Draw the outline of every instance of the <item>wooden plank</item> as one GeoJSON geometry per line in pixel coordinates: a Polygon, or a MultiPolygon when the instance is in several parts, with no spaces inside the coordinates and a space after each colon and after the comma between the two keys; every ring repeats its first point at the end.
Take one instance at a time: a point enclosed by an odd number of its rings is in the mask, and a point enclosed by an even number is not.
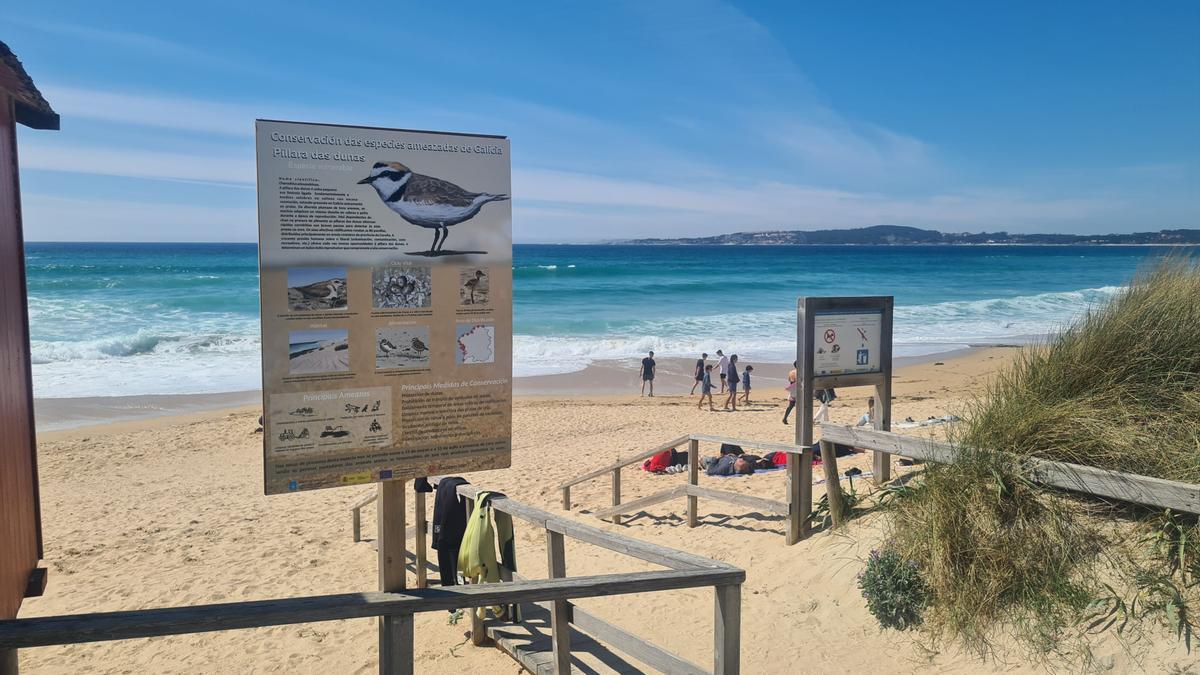
{"type": "MultiPolygon", "coordinates": [[[[571,607],[567,599],[553,600],[551,611],[551,624],[552,646],[554,661],[554,672],[560,675],[565,675],[571,672],[571,633],[569,625],[571,618],[571,607]]],[[[546,535],[548,576],[553,579],[566,577],[565,544],[563,534],[547,530],[546,535]]]]}
{"type": "MultiPolygon", "coordinates": [[[[611,506],[615,507],[621,505],[621,469],[617,468],[612,471],[611,502],[611,506]]],[[[621,519],[620,514],[614,514],[611,518],[611,522],[618,525],[621,524],[621,519]]]]}
{"type": "Polygon", "coordinates": [[[686,495],[687,485],[679,485],[668,489],[621,504],[604,509],[597,510],[593,515],[599,518],[604,519],[616,514],[628,514],[635,513],[647,506],[659,503],[686,495]]]}
{"type": "Polygon", "coordinates": [[[833,528],[836,528],[842,525],[846,515],[845,501],[841,490],[840,481],[836,458],[836,452],[833,442],[823,439],[820,444],[827,498],[833,528]]]}
{"type": "Polygon", "coordinates": [[[381,617],[380,630],[386,637],[381,636],[380,644],[381,649],[378,667],[381,675],[413,675],[414,637],[413,614],[407,613],[398,615],[386,615],[381,617]]]}
{"type": "MultiPolygon", "coordinates": [[[[1045,485],[1127,502],[1172,509],[1187,513],[1200,514],[1200,485],[1191,484],[1049,460],[1033,459],[1030,478],[1045,485]]],[[[960,452],[950,444],[893,433],[838,426],[822,427],[822,437],[832,441],[869,449],[885,449],[895,454],[915,459],[945,463],[954,462],[960,452]]]]}
{"type": "Polygon", "coordinates": [[[460,608],[630,594],[743,583],[745,571],[731,567],[703,569],[669,570],[566,578],[504,584],[483,584],[427,589],[412,589],[395,593],[370,592],[153,609],[4,620],[0,620],[0,650],[151,637],[380,616],[391,614],[443,611],[460,608]]]}
{"type": "Polygon", "coordinates": [[[1151,477],[1124,473],[1081,465],[1043,460],[1034,460],[1031,469],[1031,478],[1043,484],[1111,499],[1171,509],[1192,514],[1200,514],[1200,485],[1190,484],[1151,477]]]}
{"type": "Polygon", "coordinates": [[[799,445],[730,437],[705,434],[691,434],[692,440],[719,443],[728,443],[741,446],[745,449],[753,449],[769,452],[773,451],[791,453],[799,453],[804,449],[799,445]]]}
{"type": "Polygon", "coordinates": [[[603,475],[615,469],[621,468],[646,459],[658,453],[681,445],[689,440],[689,436],[683,436],[661,445],[652,450],[628,457],[559,484],[558,488],[567,488],[577,484],[603,475]]]}
{"type": "Polygon", "coordinates": [[[731,566],[721,562],[614,533],[580,523],[569,521],[555,521],[548,524],[548,528],[580,541],[596,545],[635,558],[673,569],[723,569],[731,566]]]}
{"type": "MultiPolygon", "coordinates": [[[[688,484],[694,486],[698,484],[699,464],[699,440],[693,437],[689,442],[688,473],[688,484]]],[[[689,494],[687,500],[687,524],[689,528],[695,528],[698,524],[698,500],[696,496],[689,494]]]]}
{"type": "Polygon", "coordinates": [[[715,587],[714,634],[714,675],[737,675],[740,671],[740,629],[741,585],[726,585],[715,587]]]}
{"type": "Polygon", "coordinates": [[[693,497],[700,497],[722,501],[773,514],[786,516],[788,512],[788,505],[784,502],[733,492],[690,485],[685,485],[684,489],[686,494],[693,497]]]}
{"type": "MultiPolygon", "coordinates": [[[[492,497],[493,508],[534,524],[544,529],[549,529],[581,541],[595,545],[643,560],[675,569],[724,569],[733,567],[725,563],[614,533],[569,519],[556,516],[505,497],[492,497]]],[[[458,487],[458,494],[472,499],[479,489],[470,484],[458,487]]],[[[677,486],[681,492],[684,486],[677,486]]]]}
{"type": "Polygon", "coordinates": [[[25,595],[28,578],[42,556],[40,506],[38,489],[33,397],[23,237],[21,214],[15,114],[19,112],[9,95],[20,92],[0,86],[0,619],[16,615],[25,595]]]}
{"type": "Polygon", "coordinates": [[[427,542],[428,526],[426,497],[427,493],[415,490],[415,511],[416,565],[417,587],[422,588],[428,587],[427,571],[426,567],[428,547],[427,542]]]}
{"type": "Polygon", "coordinates": [[[834,425],[822,425],[821,430],[822,439],[838,443],[871,450],[879,450],[889,453],[911,458],[946,463],[953,462],[957,458],[958,452],[953,446],[928,439],[869,429],[834,425]]]}
{"type": "Polygon", "coordinates": [[[362,499],[354,504],[351,508],[354,509],[360,509],[370,504],[375,502],[378,498],[378,492],[373,492],[373,493],[362,499]]]}
{"type": "Polygon", "coordinates": [[[19,675],[19,668],[18,651],[15,649],[0,649],[0,675],[19,675]]]}

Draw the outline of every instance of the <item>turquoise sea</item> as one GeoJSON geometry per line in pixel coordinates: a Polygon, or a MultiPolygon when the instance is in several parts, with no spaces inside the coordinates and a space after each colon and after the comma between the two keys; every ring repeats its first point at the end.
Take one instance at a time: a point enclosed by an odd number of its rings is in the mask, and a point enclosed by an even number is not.
{"type": "MultiPolygon", "coordinates": [[[[895,295],[896,301],[895,351],[900,355],[930,354],[969,345],[1028,341],[1056,330],[1091,305],[1113,295],[1148,258],[1167,254],[1169,249],[1149,247],[992,246],[970,247],[738,247],[516,245],[514,249],[514,373],[518,376],[578,371],[597,360],[638,358],[651,348],[661,357],[690,357],[720,348],[740,354],[743,361],[788,362],[793,358],[796,297],[803,295],[895,295]]],[[[257,258],[255,244],[29,243],[26,248],[35,392],[38,398],[238,391],[260,387],[257,258]]]]}

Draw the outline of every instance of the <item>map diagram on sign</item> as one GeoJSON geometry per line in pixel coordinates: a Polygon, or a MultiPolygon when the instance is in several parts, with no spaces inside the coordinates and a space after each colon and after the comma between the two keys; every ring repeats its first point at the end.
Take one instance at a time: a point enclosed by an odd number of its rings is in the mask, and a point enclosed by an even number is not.
{"type": "Polygon", "coordinates": [[[457,341],[456,362],[460,364],[480,364],[493,363],[495,359],[494,351],[495,343],[495,326],[490,324],[457,324],[457,341]]]}

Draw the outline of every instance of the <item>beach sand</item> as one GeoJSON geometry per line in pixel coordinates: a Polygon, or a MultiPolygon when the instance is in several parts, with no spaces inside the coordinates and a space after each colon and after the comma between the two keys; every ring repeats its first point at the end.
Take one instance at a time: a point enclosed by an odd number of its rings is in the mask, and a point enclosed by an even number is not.
{"type": "Polygon", "coordinates": [[[289,359],[289,374],[293,375],[332,372],[349,372],[349,356],[348,343],[345,339],[333,342],[327,342],[315,349],[295,355],[289,359]]]}
{"type": "MultiPolygon", "coordinates": [[[[256,433],[257,406],[41,434],[38,442],[49,585],[45,597],[26,600],[21,617],[375,590],[374,507],[364,513],[364,542],[352,543],[349,507],[376,488],[372,485],[266,497],[261,488],[261,434],[256,433]]],[[[931,652],[908,635],[880,631],[854,585],[863,560],[882,539],[880,518],[867,515],[837,533],[820,533],[793,547],[784,546],[782,519],[720,502],[700,500],[701,527],[685,527],[683,499],[656,505],[619,527],[586,514],[609,503],[608,478],[575,486],[572,512],[561,512],[558,482],[691,431],[790,442],[794,429],[779,423],[785,401],[779,385],[756,387],[759,403],[737,414],[700,411],[682,387],[663,382],[655,399],[626,395],[578,397],[524,395],[515,401],[513,468],[470,475],[472,483],[502,491],[519,500],[605,529],[733,563],[748,571],[742,597],[742,664],[744,673],[951,672],[1034,672],[1040,669],[1015,657],[1008,663],[984,663],[954,650],[931,652]]],[[[226,672],[361,673],[376,672],[376,621],[354,620],[261,629],[22,650],[21,667],[28,673],[133,672],[178,673],[226,672]]],[[[699,664],[711,667],[713,598],[709,588],[580,601],[581,606],[699,664]]],[[[948,414],[1013,352],[990,348],[934,364],[899,368],[895,382],[894,419],[948,414]]],[[[497,650],[463,645],[467,624],[448,625],[445,612],[416,615],[416,669],[428,673],[518,672],[517,664],[497,650]]],[[[1171,637],[1138,644],[1131,652],[1107,636],[1094,647],[1098,665],[1113,672],[1183,672],[1196,661],[1171,637]]],[[[567,538],[567,573],[574,575],[646,570],[650,565],[567,538]]],[[[783,500],[784,474],[774,472],[728,479],[702,478],[700,484],[783,500]]],[[[543,531],[516,521],[520,573],[533,578],[546,576],[543,531]]],[[[623,497],[628,500],[686,481],[682,475],[651,475],[633,468],[623,473],[623,497]]],[[[832,408],[833,421],[848,423],[862,413],[869,389],[844,389],[832,408]]],[[[869,454],[840,459],[840,467],[870,468],[869,454]]]]}

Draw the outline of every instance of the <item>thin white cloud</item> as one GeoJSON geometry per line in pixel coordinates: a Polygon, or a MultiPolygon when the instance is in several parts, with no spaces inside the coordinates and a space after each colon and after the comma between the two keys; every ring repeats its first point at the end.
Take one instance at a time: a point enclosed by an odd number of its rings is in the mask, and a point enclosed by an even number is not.
{"type": "Polygon", "coordinates": [[[70,198],[35,193],[23,195],[22,206],[26,239],[32,241],[139,241],[206,242],[253,241],[257,239],[257,214],[253,207],[211,206],[189,203],[172,203],[70,198]]]}
{"type": "Polygon", "coordinates": [[[256,180],[253,156],[248,145],[245,156],[226,156],[191,154],[61,143],[37,135],[23,141],[20,151],[20,168],[79,174],[89,174],[160,180],[194,181],[235,186],[252,186],[256,180]]]}
{"type": "Polygon", "coordinates": [[[66,37],[77,38],[156,54],[196,60],[211,61],[215,60],[211,54],[189,47],[179,43],[140,33],[97,28],[64,22],[34,21],[21,19],[7,18],[8,21],[17,25],[66,37]]]}
{"type": "Polygon", "coordinates": [[[41,88],[44,94],[67,123],[78,118],[121,124],[249,138],[253,135],[255,118],[261,116],[254,107],[189,98],[127,93],[50,84],[41,88]]]}

